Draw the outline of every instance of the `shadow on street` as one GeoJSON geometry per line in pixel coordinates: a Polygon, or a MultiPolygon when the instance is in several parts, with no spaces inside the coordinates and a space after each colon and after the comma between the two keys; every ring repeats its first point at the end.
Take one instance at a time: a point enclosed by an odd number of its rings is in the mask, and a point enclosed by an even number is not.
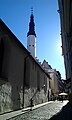
{"type": "Polygon", "coordinates": [[[69,101],[65,106],[63,106],[61,110],[59,111],[61,112],[59,112],[50,118],[49,120],[72,120],[72,105],[69,101]]]}

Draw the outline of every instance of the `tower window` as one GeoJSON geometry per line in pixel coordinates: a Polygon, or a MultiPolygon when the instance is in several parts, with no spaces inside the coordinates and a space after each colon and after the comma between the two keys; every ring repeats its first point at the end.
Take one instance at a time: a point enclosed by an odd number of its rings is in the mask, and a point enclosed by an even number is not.
{"type": "Polygon", "coordinates": [[[33,47],[35,46],[33,45],[32,45],[33,47]]]}
{"type": "Polygon", "coordinates": [[[30,44],[29,46],[31,46],[30,44]]]}

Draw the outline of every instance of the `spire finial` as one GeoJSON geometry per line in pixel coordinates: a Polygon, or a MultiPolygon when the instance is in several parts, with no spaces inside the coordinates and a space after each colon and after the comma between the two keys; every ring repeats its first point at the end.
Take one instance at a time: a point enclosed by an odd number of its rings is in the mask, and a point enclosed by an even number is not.
{"type": "Polygon", "coordinates": [[[31,8],[31,12],[30,19],[29,28],[29,32],[27,33],[27,37],[30,35],[34,35],[36,37],[35,31],[34,27],[35,27],[34,21],[33,8],[32,6],[31,8]]]}
{"type": "Polygon", "coordinates": [[[31,7],[31,14],[33,14],[33,7],[31,7]]]}

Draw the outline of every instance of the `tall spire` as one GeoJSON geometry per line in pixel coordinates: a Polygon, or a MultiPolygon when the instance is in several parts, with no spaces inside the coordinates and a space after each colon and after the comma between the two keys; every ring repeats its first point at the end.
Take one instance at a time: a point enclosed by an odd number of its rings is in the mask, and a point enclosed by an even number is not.
{"type": "Polygon", "coordinates": [[[31,13],[29,26],[29,32],[27,33],[27,37],[30,35],[34,35],[36,38],[36,35],[34,27],[35,27],[34,20],[33,12],[33,8],[31,8],[31,13]]]}

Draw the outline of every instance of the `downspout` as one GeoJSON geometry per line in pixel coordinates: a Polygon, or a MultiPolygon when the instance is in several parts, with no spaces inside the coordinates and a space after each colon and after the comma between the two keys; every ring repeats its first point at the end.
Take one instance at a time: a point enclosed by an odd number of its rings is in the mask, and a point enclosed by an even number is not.
{"type": "Polygon", "coordinates": [[[24,108],[24,98],[25,90],[25,86],[26,74],[26,61],[29,56],[29,55],[25,57],[24,60],[24,73],[23,86],[23,99],[22,108],[24,108]]]}

